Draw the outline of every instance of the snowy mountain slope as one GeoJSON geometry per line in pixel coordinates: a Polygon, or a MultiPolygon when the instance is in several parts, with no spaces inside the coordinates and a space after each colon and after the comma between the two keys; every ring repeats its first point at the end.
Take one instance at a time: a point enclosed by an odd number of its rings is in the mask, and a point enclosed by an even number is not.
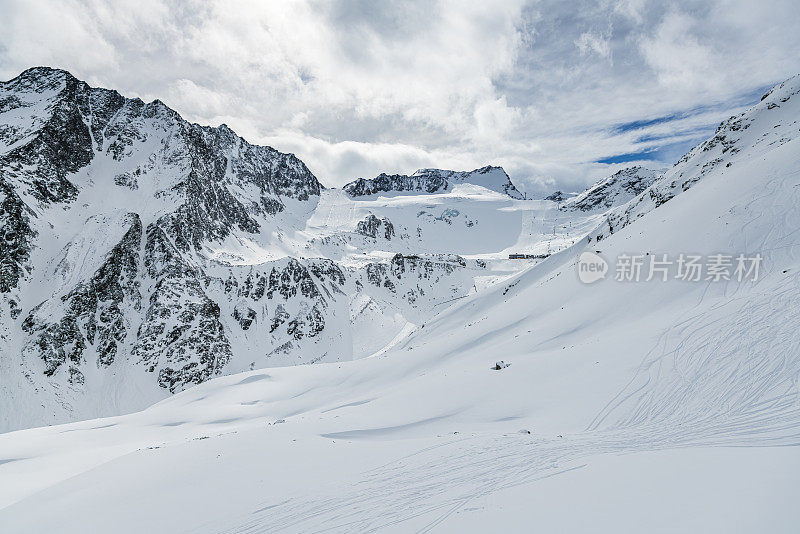
{"type": "Polygon", "coordinates": [[[691,150],[672,168],[665,172],[663,179],[658,180],[633,202],[616,208],[608,217],[605,226],[592,237],[597,239],[618,230],[637,218],[668,201],[676,195],[691,188],[707,174],[721,166],[728,168],[742,161],[749,161],[795,139],[798,129],[798,121],[796,111],[799,74],[775,87],[753,108],[721,123],[714,135],[691,150]]]}
{"type": "Polygon", "coordinates": [[[139,531],[151,528],[181,532],[419,531],[546,530],[567,532],[612,531],[794,532],[798,518],[792,503],[799,496],[794,474],[800,459],[800,336],[800,210],[799,88],[796,77],[744,115],[758,144],[743,143],[736,155],[705,172],[689,157],[619,211],[638,214],[598,242],[581,241],[501,283],[467,296],[373,357],[351,362],[264,369],[208,381],[134,415],[0,434],[0,475],[9,482],[0,489],[0,526],[20,532],[57,528],[63,532],[93,530],[139,531]],[[575,271],[579,255],[589,247],[610,261],[622,254],[760,253],[764,259],[758,280],[618,282],[610,278],[591,285],[581,284],[575,271]],[[693,184],[647,210],[633,212],[682,173],[693,184]],[[489,369],[500,358],[513,365],[501,370],[489,369]]]}
{"type": "Polygon", "coordinates": [[[623,205],[638,195],[647,188],[652,185],[661,173],[657,171],[639,166],[635,166],[619,171],[611,176],[600,181],[578,195],[566,199],[559,195],[549,199],[563,202],[561,210],[580,210],[585,211],[600,210],[605,211],[613,207],[623,205]]]}
{"type": "Polygon", "coordinates": [[[429,193],[444,192],[459,184],[470,184],[480,186],[491,191],[498,192],[518,200],[523,199],[523,195],[517,190],[504,170],[500,167],[487,166],[473,171],[456,171],[436,169],[421,169],[410,175],[388,175],[383,173],[372,179],[360,178],[343,186],[343,190],[353,197],[370,196],[380,194],[410,192],[429,193]]]}
{"type": "Polygon", "coordinates": [[[560,203],[572,197],[576,196],[576,193],[566,193],[560,190],[558,190],[544,198],[544,200],[547,200],[560,203]]]}
{"type": "Polygon", "coordinates": [[[513,275],[531,262],[507,260],[509,253],[548,254],[569,246],[598,225],[603,213],[562,213],[545,201],[524,201],[502,168],[486,167],[470,172],[423,170],[408,178],[417,185],[408,190],[352,197],[342,190],[324,189],[298,158],[269,148],[250,145],[225,126],[210,128],[188,123],[162,103],[129,99],[112,90],[93,88],[64,71],[37,67],[0,86],[0,217],[0,366],[0,431],[130,412],[211,377],[262,367],[348,360],[368,356],[401,334],[419,326],[464,296],[513,275]],[[431,192],[418,195],[417,186],[431,192]]]}
{"type": "MultiPolygon", "coordinates": [[[[4,428],[119,412],[120,406],[83,410],[76,409],[89,397],[102,406],[93,391],[107,389],[107,380],[97,372],[122,359],[156,375],[159,386],[172,391],[219,374],[233,356],[218,305],[207,294],[208,279],[196,256],[206,241],[229,238],[233,231],[253,233],[279,219],[288,204],[299,214],[298,205],[315,203],[321,188],[316,179],[298,159],[270,148],[251,146],[226,127],[207,128],[188,123],[159,101],[149,103],[125,98],[114,91],[92,88],[63,71],[37,67],[0,86],[0,136],[3,142],[0,165],[3,196],[1,217],[6,223],[0,247],[3,308],[9,311],[4,323],[2,353],[8,367],[23,376],[3,377],[11,392],[2,399],[4,428]],[[30,404],[43,414],[26,416],[25,404],[30,404]]],[[[157,400],[159,396],[143,396],[132,407],[157,400]]]]}

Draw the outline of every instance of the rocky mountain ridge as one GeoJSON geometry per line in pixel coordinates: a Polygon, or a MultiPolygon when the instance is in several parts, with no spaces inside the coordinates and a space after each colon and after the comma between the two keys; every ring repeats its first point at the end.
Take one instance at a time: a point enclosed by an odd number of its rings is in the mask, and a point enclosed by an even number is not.
{"type": "Polygon", "coordinates": [[[615,206],[624,204],[637,196],[655,182],[662,172],[640,166],[633,166],[619,171],[611,176],[601,180],[580,194],[567,198],[560,198],[563,203],[560,209],[565,210],[577,210],[586,211],[607,210],[615,206]]]}
{"type": "Polygon", "coordinates": [[[487,166],[471,171],[458,171],[435,169],[421,169],[410,175],[394,174],[390,175],[383,173],[372,179],[360,178],[342,187],[352,197],[359,197],[387,193],[412,192],[429,193],[446,192],[456,185],[461,184],[474,184],[496,192],[504,194],[515,199],[524,199],[523,194],[518,191],[502,167],[487,166]]]}
{"type": "Polygon", "coordinates": [[[529,263],[508,261],[508,254],[542,246],[553,253],[583,238],[638,187],[631,183],[612,198],[605,188],[586,195],[575,210],[559,210],[549,201],[524,201],[502,168],[489,166],[469,172],[423,169],[411,175],[384,175],[326,191],[298,157],[248,143],[224,125],[214,128],[189,123],[161,102],[126,98],[112,90],[93,88],[64,71],[34,67],[0,87],[0,431],[133,411],[216,376],[256,368],[348,360],[372,355],[468,294],[514,275],[529,263]]]}
{"type": "MultiPolygon", "coordinates": [[[[224,125],[214,128],[189,123],[161,102],[126,98],[115,91],[92,87],[60,69],[32,68],[0,86],[0,409],[3,430],[134,410],[217,375],[256,367],[346,360],[378,347],[412,320],[417,324],[431,316],[434,305],[467,293],[486,264],[458,257],[394,252],[347,264],[305,253],[299,245],[274,257],[242,261],[236,250],[254,246],[260,254],[302,228],[318,205],[323,187],[296,156],[249,144],[224,125]],[[358,331],[351,326],[352,321],[364,323],[358,331]]],[[[377,241],[410,241],[409,230],[398,236],[390,219],[369,213],[346,234],[363,240],[364,246],[374,246],[377,241]]],[[[443,173],[455,184],[461,173],[443,173]]]]}
{"type": "MultiPolygon", "coordinates": [[[[206,275],[190,254],[206,241],[226,238],[234,230],[256,233],[261,221],[283,210],[286,199],[306,202],[319,195],[320,183],[295,156],[248,144],[225,126],[210,128],[188,123],[158,100],[147,104],[120,96],[116,91],[93,88],[64,71],[37,67],[0,86],[0,137],[4,151],[0,155],[0,179],[4,196],[0,218],[8,221],[0,247],[2,288],[12,319],[20,312],[20,283],[37,281],[29,275],[40,266],[30,262],[33,238],[56,228],[60,211],[76,212],[75,203],[84,200],[92,204],[109,201],[91,195],[95,180],[111,180],[122,198],[119,209],[130,203],[123,190],[142,192],[161,206],[156,211],[122,212],[101,216],[102,223],[122,229],[120,240],[111,247],[96,270],[47,300],[35,304],[21,321],[23,360],[43,359],[45,377],[54,377],[60,367],[67,367],[66,384],[84,384],[83,367],[92,360],[100,367],[111,365],[127,339],[130,357],[143,363],[149,372],[157,372],[160,386],[173,390],[218,374],[231,356],[217,306],[205,293],[206,275]]],[[[66,272],[76,267],[66,259],[62,264],[66,272]]]]}

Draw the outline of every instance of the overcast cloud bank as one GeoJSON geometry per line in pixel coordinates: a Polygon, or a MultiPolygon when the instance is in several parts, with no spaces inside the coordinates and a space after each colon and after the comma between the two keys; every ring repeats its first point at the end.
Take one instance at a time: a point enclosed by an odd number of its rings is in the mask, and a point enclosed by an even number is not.
{"type": "Polygon", "coordinates": [[[0,79],[10,79],[32,65],[61,67],[94,85],[118,89],[127,96],[162,100],[190,120],[209,125],[227,124],[248,140],[296,153],[326,185],[339,186],[355,178],[433,167],[467,170],[487,164],[503,165],[519,188],[535,196],[557,189],[577,190],[625,165],[643,161],[656,168],[674,162],[685,150],[710,133],[719,122],[757,100],[766,88],[800,71],[800,34],[792,1],[650,3],[638,0],[595,2],[450,2],[289,1],[281,2],[186,2],[178,9],[161,0],[141,0],[133,4],[67,0],[0,1],[4,27],[0,33],[0,79]]]}

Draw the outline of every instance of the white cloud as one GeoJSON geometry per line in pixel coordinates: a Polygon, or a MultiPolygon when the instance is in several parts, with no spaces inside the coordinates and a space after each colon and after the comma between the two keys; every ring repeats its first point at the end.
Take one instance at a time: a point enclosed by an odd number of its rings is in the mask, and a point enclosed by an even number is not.
{"type": "Polygon", "coordinates": [[[356,177],[433,166],[467,169],[490,163],[504,165],[515,180],[537,194],[551,188],[576,189],[613,170],[592,161],[671,143],[687,142],[741,106],[741,96],[800,71],[800,34],[789,16],[791,1],[684,1],[669,4],[630,0],[603,3],[507,0],[495,2],[457,1],[288,0],[280,2],[201,0],[175,4],[160,0],[109,3],[98,0],[0,0],[5,29],[0,34],[0,78],[9,79],[27,67],[42,64],[65,68],[92,84],[116,88],[127,95],[161,99],[192,121],[215,125],[224,122],[248,139],[297,153],[327,185],[340,185],[356,177]],[[683,113],[675,120],[626,129],[618,125],[683,113]]]}
{"type": "Polygon", "coordinates": [[[607,39],[600,35],[590,32],[584,32],[575,42],[576,46],[579,48],[582,54],[593,52],[604,58],[609,58],[611,54],[610,44],[607,39]]]}
{"type": "Polygon", "coordinates": [[[690,16],[676,11],[666,15],[657,28],[654,35],[644,38],[641,46],[646,63],[655,70],[661,84],[669,88],[696,91],[708,84],[715,84],[721,81],[709,75],[714,66],[711,49],[700,43],[693,26],[695,22],[690,16]]]}

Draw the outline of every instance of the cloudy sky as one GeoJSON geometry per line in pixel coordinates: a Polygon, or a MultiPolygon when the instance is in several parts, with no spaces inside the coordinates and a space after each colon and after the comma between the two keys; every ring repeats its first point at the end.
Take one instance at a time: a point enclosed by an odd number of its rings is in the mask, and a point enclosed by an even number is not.
{"type": "Polygon", "coordinates": [[[650,2],[639,0],[600,1],[412,1],[374,0],[186,1],[0,0],[0,79],[10,79],[32,65],[60,66],[93,85],[114,88],[126,95],[160,99],[192,121],[215,126],[224,122],[250,141],[298,154],[325,185],[338,186],[357,177],[371,177],[382,171],[408,173],[423,166],[467,170],[487,164],[502,164],[520,188],[535,196],[557,189],[577,190],[625,165],[642,161],[656,167],[673,163],[692,145],[711,134],[720,121],[758,100],[768,87],[800,72],[800,21],[795,0],[650,2]]]}

